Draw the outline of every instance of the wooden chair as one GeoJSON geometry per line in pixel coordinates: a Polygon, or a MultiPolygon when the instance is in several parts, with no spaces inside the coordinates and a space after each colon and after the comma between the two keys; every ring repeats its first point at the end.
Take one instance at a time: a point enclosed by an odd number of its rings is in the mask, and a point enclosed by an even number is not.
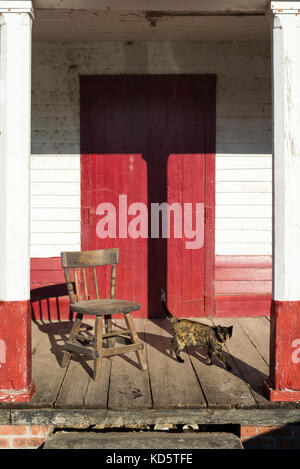
{"type": "Polygon", "coordinates": [[[147,370],[147,364],[143,352],[143,344],[138,338],[130,312],[140,309],[140,304],[130,301],[115,299],[116,275],[116,266],[119,262],[119,249],[105,249],[99,250],[72,252],[61,252],[61,259],[71,305],[71,311],[76,313],[76,317],[68,340],[66,344],[61,366],[66,367],[73,353],[82,354],[94,359],[94,380],[100,379],[103,357],[109,357],[135,351],[142,370],[147,370]],[[110,299],[99,299],[99,287],[97,277],[96,266],[111,265],[110,299]],[[84,339],[79,329],[84,315],[96,315],[95,321],[94,336],[84,339]],[[112,314],[124,314],[127,330],[112,331],[112,314]],[[88,288],[87,269],[92,267],[96,299],[90,299],[88,288]],[[114,337],[125,336],[132,344],[114,347],[114,337]],[[85,300],[82,300],[79,291],[79,271],[83,282],[85,300]],[[75,294],[71,277],[71,270],[73,268],[76,290],[75,294]],[[108,348],[103,348],[103,340],[107,340],[108,348]],[[80,343],[88,343],[89,347],[80,343]],[[105,325],[106,332],[102,333],[105,325]]]}

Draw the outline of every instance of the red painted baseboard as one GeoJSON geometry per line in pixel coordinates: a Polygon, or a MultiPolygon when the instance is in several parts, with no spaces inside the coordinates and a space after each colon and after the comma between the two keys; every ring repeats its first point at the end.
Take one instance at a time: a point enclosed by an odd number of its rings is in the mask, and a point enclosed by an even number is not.
{"type": "Polygon", "coordinates": [[[283,401],[294,402],[300,402],[300,390],[278,389],[274,389],[269,382],[270,381],[265,381],[264,384],[264,391],[266,398],[273,402],[283,401]]]}
{"type": "Polygon", "coordinates": [[[259,295],[257,294],[271,295],[272,285],[272,261],[271,256],[221,256],[217,255],[215,260],[216,264],[215,272],[216,286],[216,295],[243,295],[248,294],[259,295]]]}
{"type": "Polygon", "coordinates": [[[278,395],[284,396],[284,391],[297,391],[300,399],[300,301],[282,301],[272,300],[271,312],[270,355],[270,386],[278,395]]]}
{"type": "Polygon", "coordinates": [[[235,294],[231,295],[220,295],[216,296],[216,317],[241,317],[268,316],[270,315],[271,299],[271,295],[257,295],[253,294],[245,295],[238,295],[235,294]]]}
{"type": "Polygon", "coordinates": [[[264,316],[270,314],[272,281],[272,261],[271,256],[222,256],[218,255],[216,258],[216,306],[215,308],[216,316],[222,317],[237,316],[264,316]]]}
{"type": "MultiPolygon", "coordinates": [[[[247,316],[261,316],[270,314],[271,296],[272,261],[270,256],[216,256],[216,285],[215,314],[220,317],[247,316]]],[[[60,257],[31,259],[31,293],[32,313],[33,319],[69,319],[73,317],[70,313],[69,302],[60,257]]]]}

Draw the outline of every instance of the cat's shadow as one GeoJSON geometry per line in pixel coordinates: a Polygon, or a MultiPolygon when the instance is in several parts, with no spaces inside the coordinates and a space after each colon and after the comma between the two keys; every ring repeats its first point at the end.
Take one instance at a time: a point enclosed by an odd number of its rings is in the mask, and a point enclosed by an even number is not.
{"type": "MultiPolygon", "coordinates": [[[[265,397],[263,389],[264,382],[268,377],[267,375],[249,364],[245,361],[229,353],[223,349],[222,354],[227,363],[229,363],[233,370],[225,372],[234,375],[245,382],[249,384],[254,391],[261,396],[265,397]]],[[[141,340],[143,340],[152,347],[154,347],[161,353],[167,356],[171,359],[177,361],[175,357],[171,357],[169,353],[170,343],[172,337],[171,330],[171,323],[167,320],[153,320],[153,322],[165,331],[169,333],[169,336],[154,334],[146,331],[144,334],[139,334],[141,340]]],[[[208,365],[207,364],[207,355],[206,350],[204,350],[199,347],[188,346],[183,350],[191,356],[205,364],[208,369],[208,373],[213,371],[213,367],[208,365]]],[[[212,364],[221,368],[224,369],[222,365],[218,362],[216,358],[212,357],[212,364]]]]}

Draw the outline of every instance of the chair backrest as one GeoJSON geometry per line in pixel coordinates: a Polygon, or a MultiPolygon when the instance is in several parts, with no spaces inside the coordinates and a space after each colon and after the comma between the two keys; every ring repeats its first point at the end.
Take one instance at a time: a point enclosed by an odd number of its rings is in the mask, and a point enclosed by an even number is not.
{"type": "Polygon", "coordinates": [[[86,271],[87,268],[92,268],[95,288],[96,298],[99,299],[99,288],[96,269],[97,266],[103,266],[110,265],[112,266],[111,271],[110,298],[114,298],[115,294],[116,280],[116,266],[119,262],[119,251],[118,247],[113,249],[91,250],[87,251],[65,252],[61,252],[61,261],[65,276],[69,297],[72,304],[80,301],[79,291],[79,273],[82,274],[85,298],[87,301],[89,297],[88,285],[86,271]],[[71,277],[70,269],[73,269],[76,290],[76,294],[75,294],[71,277]]]}

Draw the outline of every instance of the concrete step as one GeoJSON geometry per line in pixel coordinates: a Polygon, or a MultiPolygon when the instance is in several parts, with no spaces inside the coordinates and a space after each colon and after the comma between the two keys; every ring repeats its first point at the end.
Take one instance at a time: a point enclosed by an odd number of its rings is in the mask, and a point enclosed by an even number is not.
{"type": "Polygon", "coordinates": [[[59,431],[49,437],[49,439],[45,442],[44,449],[143,449],[172,449],[176,450],[185,449],[243,449],[242,443],[238,437],[230,433],[221,433],[217,432],[205,433],[180,433],[158,432],[109,432],[105,433],[93,432],[73,432],[59,431]]]}

